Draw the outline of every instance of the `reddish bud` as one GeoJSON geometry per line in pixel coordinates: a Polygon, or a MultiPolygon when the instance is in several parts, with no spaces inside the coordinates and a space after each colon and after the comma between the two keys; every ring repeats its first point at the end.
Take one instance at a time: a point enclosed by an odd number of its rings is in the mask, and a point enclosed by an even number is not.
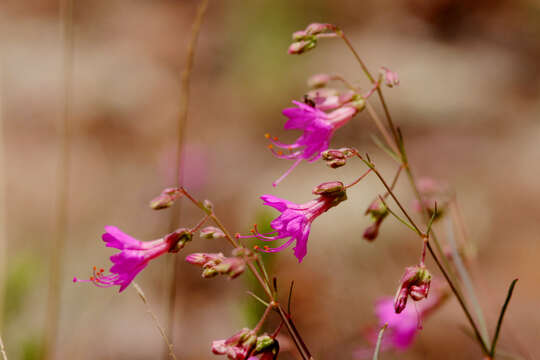
{"type": "Polygon", "coordinates": [[[175,201],[182,197],[184,192],[179,188],[165,188],[160,195],[150,201],[150,207],[155,210],[159,210],[167,208],[173,205],[175,201]]]}
{"type": "Polygon", "coordinates": [[[423,266],[417,266],[413,267],[407,267],[400,281],[400,285],[394,299],[394,308],[396,313],[400,313],[406,306],[409,294],[413,300],[416,301],[422,300],[428,296],[431,280],[431,273],[423,266]]]}

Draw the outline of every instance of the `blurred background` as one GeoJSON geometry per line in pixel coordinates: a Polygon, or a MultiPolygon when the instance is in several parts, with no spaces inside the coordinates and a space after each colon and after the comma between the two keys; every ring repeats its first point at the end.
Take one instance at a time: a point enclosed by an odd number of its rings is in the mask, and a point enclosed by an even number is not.
{"type": "MultiPolygon", "coordinates": [[[[478,251],[471,270],[491,334],[511,279],[520,278],[501,333],[500,349],[526,360],[538,354],[540,275],[538,268],[540,205],[538,146],[540,139],[540,2],[532,0],[424,0],[248,1],[211,1],[201,31],[192,79],[188,122],[185,129],[184,166],[185,186],[201,199],[209,199],[231,232],[247,232],[253,223],[267,224],[277,213],[261,206],[260,194],[269,193],[300,203],[310,200],[312,187],[327,180],[353,181],[364,169],[358,162],[334,171],[321,162],[302,164],[275,190],[271,185],[291,164],[271,157],[264,132],[292,142],[297,134],[283,131],[282,109],[307,91],[306,78],[318,72],[339,73],[367,90],[369,84],[341,40],[323,40],[315,50],[298,57],[286,54],[291,34],[313,22],[330,22],[342,27],[372,72],[385,65],[399,74],[401,85],[385,92],[395,122],[401,126],[415,174],[440,180],[456,191],[470,237],[478,251]]],[[[58,359],[161,359],[163,341],[133,287],[124,292],[71,282],[73,277],[88,278],[94,265],[108,269],[111,252],[100,240],[104,225],[114,225],[142,240],[156,239],[167,232],[170,213],[151,211],[147,202],[174,181],[176,134],[180,94],[180,78],[197,1],[95,0],[74,2],[73,106],[69,195],[68,238],[63,264],[58,359]]],[[[3,133],[5,200],[1,205],[6,214],[1,240],[7,248],[6,284],[1,329],[9,357],[13,359],[42,359],[50,252],[54,236],[59,131],[62,118],[62,41],[57,0],[0,1],[1,112],[3,133]]],[[[384,191],[373,176],[349,191],[349,199],[314,222],[305,260],[299,265],[290,249],[267,258],[284,299],[291,279],[295,281],[292,313],[316,359],[352,359],[354,351],[371,345],[364,340],[365,329],[377,323],[372,309],[379,296],[393,296],[404,267],[416,264],[421,245],[412,232],[388,217],[376,242],[366,243],[360,235],[370,223],[364,212],[376,194],[384,191]]],[[[174,343],[178,359],[209,359],[211,340],[227,338],[243,326],[253,326],[263,308],[244,292],[257,287],[247,277],[202,279],[198,268],[182,263],[179,271],[174,343]]],[[[453,298],[427,320],[413,347],[405,353],[384,353],[383,359],[481,359],[479,348],[467,334],[465,317],[453,298]]],[[[332,138],[333,147],[352,146],[369,153],[386,177],[392,178],[396,164],[372,144],[371,135],[377,130],[363,112],[332,138]]],[[[154,260],[137,278],[158,318],[165,324],[171,255],[154,260]]],[[[226,249],[223,243],[197,238],[176,256],[193,252],[226,249]]],[[[192,227],[202,216],[192,205],[184,201],[180,223],[192,227]]],[[[397,193],[409,205],[413,197],[404,177],[397,185],[397,193]]],[[[279,359],[296,359],[294,353],[283,352],[279,359]]],[[[438,275],[431,260],[427,264],[438,275]]]]}

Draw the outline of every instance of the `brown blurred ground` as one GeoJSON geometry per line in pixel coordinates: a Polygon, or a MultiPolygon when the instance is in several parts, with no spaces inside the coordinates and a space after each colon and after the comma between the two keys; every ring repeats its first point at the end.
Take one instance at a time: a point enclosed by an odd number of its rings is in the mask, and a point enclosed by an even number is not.
{"type": "MultiPolygon", "coordinates": [[[[309,200],[312,185],[336,178],[349,181],[361,171],[359,165],[335,171],[319,163],[301,166],[275,190],[270,185],[290,164],[273,158],[266,150],[265,131],[291,139],[282,129],[281,109],[304,94],[306,77],[317,72],[338,72],[368,87],[355,61],[340,41],[323,41],[316,50],[300,57],[286,55],[291,33],[316,20],[341,25],[373,71],[383,64],[399,73],[402,85],[386,93],[395,121],[402,126],[415,172],[448,182],[457,191],[469,231],[479,250],[474,273],[491,332],[510,280],[520,278],[501,337],[500,348],[532,360],[538,352],[539,305],[538,232],[540,212],[539,114],[540,4],[534,0],[509,1],[425,0],[377,1],[211,1],[198,46],[186,138],[186,183],[199,197],[211,199],[231,230],[244,232],[265,213],[257,196],[267,192],[299,202],[309,200]]],[[[70,283],[73,276],[89,275],[93,265],[105,266],[111,253],[99,241],[104,225],[113,224],[143,240],[159,237],[167,230],[168,214],[149,210],[147,201],[173,182],[175,128],[178,115],[179,79],[196,1],[76,1],[75,18],[73,143],[71,173],[69,242],[64,264],[60,343],[62,359],[150,359],[161,357],[162,340],[132,288],[118,296],[115,290],[70,283]]],[[[3,334],[10,358],[37,359],[44,324],[49,245],[52,238],[58,141],[56,129],[61,116],[61,44],[57,2],[45,0],[20,1],[5,0],[0,3],[3,74],[2,87],[7,188],[8,280],[3,334]]],[[[363,344],[362,329],[373,322],[372,305],[379,296],[392,295],[403,268],[417,261],[418,240],[391,218],[374,244],[364,242],[360,235],[369,222],[362,214],[377,191],[383,191],[373,178],[350,191],[349,200],[313,223],[307,258],[298,266],[290,250],[275,256],[273,266],[284,290],[295,279],[294,312],[298,325],[319,359],[349,359],[354,349],[363,344]]],[[[209,343],[248,324],[246,281],[202,280],[198,270],[182,264],[175,345],[180,359],[210,359],[209,343]]],[[[461,329],[466,322],[454,299],[426,322],[415,346],[406,354],[386,354],[383,359],[481,359],[480,351],[461,329]]],[[[393,164],[370,142],[375,129],[363,113],[332,139],[335,147],[350,145],[369,152],[390,178],[393,164]]],[[[164,318],[168,260],[157,259],[138,278],[159,318],[164,318]]],[[[193,225],[201,216],[186,202],[181,223],[193,225]]],[[[187,250],[217,250],[220,246],[197,240],[187,250]]],[[[404,180],[397,187],[402,198],[412,199],[404,180]]]]}

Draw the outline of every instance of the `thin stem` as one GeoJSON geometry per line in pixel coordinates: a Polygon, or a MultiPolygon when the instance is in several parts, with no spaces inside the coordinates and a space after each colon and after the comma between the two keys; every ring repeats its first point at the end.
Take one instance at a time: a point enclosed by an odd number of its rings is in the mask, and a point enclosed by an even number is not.
{"type": "Polygon", "coordinates": [[[150,314],[164,341],[168,349],[169,353],[169,357],[174,360],[177,360],[173,350],[173,346],[170,341],[166,334],[157,317],[151,308],[143,291],[137,283],[133,282],[132,283],[137,293],[145,305],[148,313],[150,314]]]}
{"type": "Polygon", "coordinates": [[[392,215],[399,221],[410,229],[415,232],[420,236],[424,236],[423,235],[422,233],[418,233],[417,229],[405,220],[403,219],[399,216],[393,211],[391,209],[387,204],[383,197],[381,196],[379,196],[380,201],[382,202],[388,212],[392,215]]]}
{"type": "Polygon", "coordinates": [[[448,283],[451,289],[455,295],[470,324],[473,329],[476,338],[481,346],[484,353],[489,354],[488,348],[481,335],[462,297],[458,292],[453,282],[449,277],[447,272],[439,260],[437,256],[433,250],[429,241],[428,240],[427,245],[428,249],[435,262],[448,283]]]}
{"type": "Polygon", "coordinates": [[[210,215],[206,214],[204,218],[192,228],[188,231],[191,233],[192,233],[196,232],[199,229],[210,219],[210,215]]]}
{"type": "Polygon", "coordinates": [[[63,41],[63,58],[62,62],[63,68],[63,108],[59,133],[58,153],[60,157],[57,169],[56,194],[56,222],[53,243],[51,248],[47,312],[45,331],[45,342],[44,359],[51,359],[55,357],[59,323],[60,301],[62,286],[61,278],[65,244],[67,236],[68,214],[71,134],[72,100],[73,60],[74,39],[73,30],[73,0],[62,0],[60,8],[61,30],[63,41]]]}
{"type": "MultiPolygon", "coordinates": [[[[0,49],[0,170],[3,174],[0,178],[0,332],[3,325],[3,320],[5,296],[5,289],[7,269],[7,258],[8,244],[7,223],[6,219],[7,213],[6,186],[7,178],[6,180],[7,169],[6,169],[4,125],[5,113],[5,88],[6,90],[4,74],[4,54],[3,49],[0,49]]],[[[0,47],[3,40],[0,34],[0,47]]]]}
{"type": "Polygon", "coordinates": [[[252,292],[251,291],[247,291],[247,294],[251,296],[262,304],[267,307],[271,305],[270,304],[262,299],[252,292]]]}
{"type": "Polygon", "coordinates": [[[496,349],[496,347],[499,336],[500,331],[504,317],[505,313],[511,298],[514,290],[514,288],[518,280],[519,279],[514,279],[511,284],[508,291],[507,296],[500,313],[495,332],[493,340],[491,346],[490,354],[491,358],[494,358],[496,349]]]}
{"type": "Polygon", "coordinates": [[[370,169],[363,174],[356,180],[351,183],[351,184],[345,186],[345,188],[349,188],[357,184],[358,183],[369,174],[372,170],[373,169],[370,169]]]}
{"type": "Polygon", "coordinates": [[[305,344],[300,336],[289,315],[285,313],[281,306],[278,306],[277,308],[280,315],[286,326],[291,337],[295,343],[296,347],[298,348],[303,359],[308,360],[312,360],[313,358],[310,353],[305,344]]]}
{"type": "Polygon", "coordinates": [[[467,291],[477,318],[483,339],[487,342],[489,337],[487,327],[484,316],[474,289],[472,281],[468,273],[457,248],[451,221],[448,218],[446,222],[447,228],[447,236],[456,268],[463,282],[464,286],[467,291]]]}
{"type": "Polygon", "coordinates": [[[396,203],[409,222],[417,233],[422,236],[424,234],[418,227],[409,215],[395,195],[382,176],[372,163],[364,159],[357,153],[357,155],[366,165],[372,169],[386,189],[387,191],[396,203]]]}
{"type": "MultiPolygon", "coordinates": [[[[185,126],[187,121],[190,90],[190,82],[194,59],[196,46],[202,23],[208,6],[208,0],[201,0],[198,7],[191,31],[191,35],[187,50],[185,66],[182,72],[181,77],[180,111],[177,126],[177,139],[176,170],[175,174],[178,187],[183,183],[182,158],[182,151],[185,133],[185,126]]],[[[174,323],[176,315],[175,313],[177,282],[178,275],[177,270],[179,266],[179,257],[174,257],[173,260],[171,281],[169,285],[167,324],[167,329],[174,340],[174,323]]],[[[181,214],[181,207],[178,205],[171,209],[171,214],[169,230],[174,231],[178,226],[181,214]]]]}
{"type": "Polygon", "coordinates": [[[273,304],[269,304],[269,306],[267,306],[262,316],[259,321],[253,329],[254,332],[257,333],[259,333],[258,332],[267,318],[273,306],[271,305],[273,304]]]}
{"type": "Polygon", "coordinates": [[[384,332],[388,326],[388,322],[387,324],[386,322],[379,332],[375,349],[372,360],[378,360],[378,356],[379,354],[383,336],[384,332]]]}

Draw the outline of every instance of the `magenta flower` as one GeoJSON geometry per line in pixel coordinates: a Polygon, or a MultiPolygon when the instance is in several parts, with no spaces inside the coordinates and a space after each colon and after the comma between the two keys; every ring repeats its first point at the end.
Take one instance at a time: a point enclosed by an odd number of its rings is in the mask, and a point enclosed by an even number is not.
{"type": "Polygon", "coordinates": [[[271,206],[282,213],[275,219],[270,224],[274,231],[267,233],[259,233],[256,228],[252,230],[253,235],[249,236],[238,236],[242,238],[250,238],[255,237],[264,241],[271,241],[289,238],[284,244],[275,248],[264,247],[260,251],[269,252],[278,252],[288,247],[295,241],[294,253],[300,263],[307,253],[307,243],[310,231],[311,224],[315,218],[346,199],[346,195],[345,188],[341,182],[329,182],[320,185],[314,189],[313,193],[321,196],[304,204],[296,204],[286,200],[270,195],[265,195],[261,196],[264,205],[271,206]]]}
{"type": "Polygon", "coordinates": [[[286,159],[295,160],[292,166],[278,179],[272,185],[277,186],[303,159],[309,162],[313,162],[321,157],[321,152],[329,148],[330,139],[334,131],[345,124],[358,112],[357,108],[350,106],[344,106],[329,113],[323,111],[304,103],[292,101],[298,107],[287,108],[283,110],[283,114],[290,119],[284,125],[284,129],[295,129],[302,130],[303,134],[292,144],[287,144],[279,142],[277,138],[271,138],[269,134],[265,135],[273,143],[269,146],[275,156],[282,159],[286,159]],[[285,153],[281,150],[275,151],[274,146],[289,152],[285,153]]]}
{"type": "Polygon", "coordinates": [[[94,267],[94,271],[93,276],[86,280],[74,278],[73,282],[90,282],[99,287],[103,287],[120,286],[119,292],[122,292],[131,282],[139,272],[140,272],[148,265],[149,261],[165,253],[177,251],[184,243],[190,239],[191,234],[183,230],[178,230],[160,239],[144,242],[136,239],[126,234],[114,226],[105,226],[106,232],[102,235],[102,239],[105,243],[107,247],[112,247],[122,251],[110,257],[110,259],[113,264],[109,271],[108,275],[104,274],[105,270],[94,267]]]}

